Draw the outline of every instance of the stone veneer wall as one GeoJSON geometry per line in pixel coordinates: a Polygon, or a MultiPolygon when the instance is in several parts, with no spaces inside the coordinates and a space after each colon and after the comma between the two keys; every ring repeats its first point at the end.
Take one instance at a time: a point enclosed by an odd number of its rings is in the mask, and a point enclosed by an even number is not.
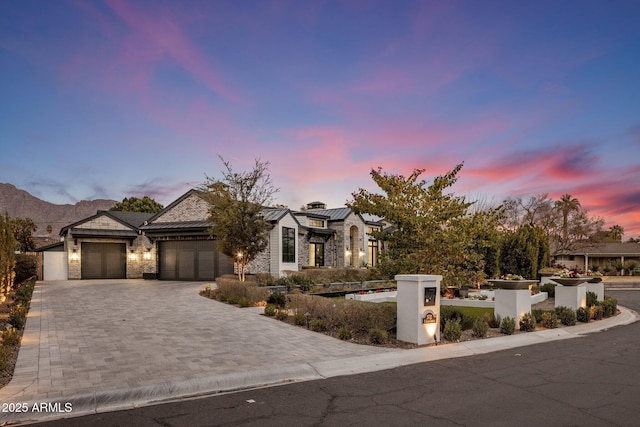
{"type": "Polygon", "coordinates": [[[190,221],[200,221],[207,220],[209,215],[209,204],[196,194],[192,194],[175,206],[153,221],[155,223],[190,221]]]}
{"type": "MultiPolygon", "coordinates": [[[[335,249],[336,259],[336,268],[344,268],[349,266],[350,257],[346,256],[346,249],[348,246],[351,250],[364,251],[365,255],[367,250],[366,245],[366,225],[358,215],[351,214],[343,221],[331,223],[330,228],[336,230],[336,245],[335,249]],[[355,225],[358,229],[358,248],[350,248],[350,228],[355,225]]],[[[364,259],[361,257],[354,267],[359,267],[364,259]]]]}

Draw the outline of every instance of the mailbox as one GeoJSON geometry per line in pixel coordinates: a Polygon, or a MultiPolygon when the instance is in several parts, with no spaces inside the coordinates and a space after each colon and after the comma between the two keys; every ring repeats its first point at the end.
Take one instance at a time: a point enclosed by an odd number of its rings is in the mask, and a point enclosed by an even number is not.
{"type": "Polygon", "coordinates": [[[397,339],[421,345],[439,342],[440,337],[439,319],[440,309],[440,283],[443,276],[435,275],[397,275],[395,278],[397,282],[397,339]]]}

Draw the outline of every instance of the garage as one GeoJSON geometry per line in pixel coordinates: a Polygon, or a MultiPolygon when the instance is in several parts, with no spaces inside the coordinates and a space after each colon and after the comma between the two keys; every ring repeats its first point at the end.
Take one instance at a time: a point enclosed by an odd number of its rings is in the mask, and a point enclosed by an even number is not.
{"type": "Polygon", "coordinates": [[[218,252],[215,240],[177,240],[173,241],[159,241],[159,279],[164,280],[187,280],[192,281],[207,280],[213,280],[217,277],[223,274],[233,274],[233,264],[231,264],[226,256],[218,252]]]}
{"type": "Polygon", "coordinates": [[[101,243],[83,242],[81,245],[81,279],[126,279],[126,243],[101,243]]]}

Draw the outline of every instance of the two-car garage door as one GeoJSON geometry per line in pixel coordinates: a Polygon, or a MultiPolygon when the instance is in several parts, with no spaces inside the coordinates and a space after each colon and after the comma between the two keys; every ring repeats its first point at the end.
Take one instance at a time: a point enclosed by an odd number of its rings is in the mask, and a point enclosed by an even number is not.
{"type": "Polygon", "coordinates": [[[230,263],[227,257],[218,252],[215,240],[180,240],[178,241],[164,241],[158,242],[159,246],[159,279],[164,280],[213,280],[220,275],[233,273],[233,264],[230,263]]]}

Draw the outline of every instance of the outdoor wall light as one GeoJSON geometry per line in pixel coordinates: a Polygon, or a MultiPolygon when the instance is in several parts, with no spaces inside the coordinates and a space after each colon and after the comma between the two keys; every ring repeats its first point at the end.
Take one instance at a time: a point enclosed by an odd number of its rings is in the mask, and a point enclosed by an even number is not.
{"type": "Polygon", "coordinates": [[[151,252],[149,251],[145,251],[143,255],[143,259],[148,260],[152,259],[151,258],[151,252]]]}
{"type": "Polygon", "coordinates": [[[74,249],[72,250],[71,259],[73,261],[78,261],[79,257],[78,253],[77,253],[76,249],[74,249]]]}
{"type": "Polygon", "coordinates": [[[130,256],[129,254],[129,258],[131,261],[135,261],[137,258],[137,256],[135,252],[131,251],[130,256]]]}
{"type": "Polygon", "coordinates": [[[359,253],[359,257],[362,257],[360,258],[364,257],[365,254],[364,251],[360,250],[359,253]]]}
{"type": "Polygon", "coordinates": [[[347,248],[345,252],[346,256],[351,256],[351,251],[348,249],[347,248]]]}

